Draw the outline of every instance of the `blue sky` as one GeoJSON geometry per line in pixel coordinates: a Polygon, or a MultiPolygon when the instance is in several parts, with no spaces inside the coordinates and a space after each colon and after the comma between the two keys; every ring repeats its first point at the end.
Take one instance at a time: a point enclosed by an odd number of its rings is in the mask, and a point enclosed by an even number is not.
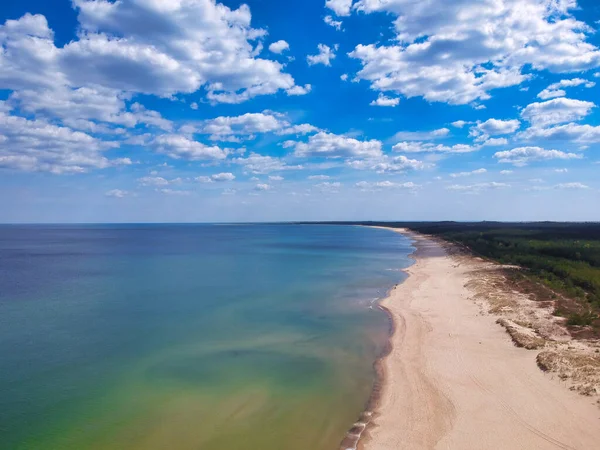
{"type": "Polygon", "coordinates": [[[422,0],[343,0],[288,2],[265,0],[215,2],[210,0],[20,0],[0,3],[0,222],[126,222],[308,220],[599,220],[600,76],[600,6],[592,0],[422,0]]]}

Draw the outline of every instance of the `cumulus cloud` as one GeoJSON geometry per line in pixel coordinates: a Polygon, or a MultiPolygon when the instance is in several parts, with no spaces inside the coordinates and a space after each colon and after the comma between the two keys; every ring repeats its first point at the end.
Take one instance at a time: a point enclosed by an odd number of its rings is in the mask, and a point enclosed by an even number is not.
{"type": "Polygon", "coordinates": [[[342,21],[335,21],[331,15],[328,15],[324,17],[324,22],[328,25],[336,29],[336,30],[341,31],[342,29],[342,25],[343,25],[342,21]]]}
{"type": "Polygon", "coordinates": [[[197,141],[190,139],[186,136],[174,134],[156,136],[152,143],[153,147],[159,152],[167,155],[174,159],[199,160],[221,160],[226,158],[228,153],[227,151],[217,146],[209,146],[197,141]]]}
{"type": "Polygon", "coordinates": [[[272,186],[268,184],[257,184],[254,188],[254,190],[259,191],[267,191],[272,189],[272,186]]]}
{"type": "Polygon", "coordinates": [[[213,0],[194,0],[170,3],[127,0],[116,2],[105,0],[74,0],[73,4],[77,8],[80,31],[76,39],[61,47],[54,46],[53,35],[44,16],[27,14],[17,21],[7,21],[0,29],[0,83],[8,89],[36,89],[60,86],[75,88],[94,85],[125,92],[151,94],[168,97],[178,93],[193,93],[204,87],[210,100],[217,102],[238,103],[259,95],[265,95],[292,88],[295,80],[283,71],[284,67],[279,62],[257,57],[261,39],[267,34],[264,30],[251,28],[251,11],[245,4],[234,10],[213,0]]]}
{"type": "Polygon", "coordinates": [[[341,16],[349,16],[351,9],[353,0],[326,0],[325,7],[333,11],[336,15],[341,16]]]}
{"type": "Polygon", "coordinates": [[[314,55],[307,55],[307,61],[309,65],[322,64],[326,66],[331,66],[331,60],[336,58],[335,51],[337,51],[338,46],[337,44],[332,48],[324,44],[318,44],[318,54],[314,55]]]}
{"type": "Polygon", "coordinates": [[[459,121],[452,122],[451,125],[457,128],[463,128],[465,125],[470,124],[473,122],[469,122],[462,120],[457,120],[459,121]]]}
{"type": "Polygon", "coordinates": [[[305,95],[311,92],[312,88],[312,84],[307,84],[303,86],[301,86],[297,85],[291,88],[286,90],[287,95],[292,96],[300,96],[305,95]]]}
{"type": "MultiPolygon", "coordinates": [[[[168,131],[172,130],[172,123],[161,116],[159,112],[148,110],[137,102],[127,107],[128,95],[116,90],[99,87],[86,87],[71,89],[64,86],[59,86],[52,88],[39,90],[27,89],[13,92],[7,102],[11,109],[18,109],[23,112],[52,120],[59,119],[66,125],[77,129],[88,128],[84,131],[96,131],[90,123],[92,121],[131,128],[141,124],[152,126],[168,131]]],[[[106,128],[101,131],[110,132],[110,129],[106,128]]]]}
{"type": "Polygon", "coordinates": [[[551,84],[545,89],[539,93],[537,97],[541,99],[545,100],[558,97],[562,97],[566,95],[566,91],[562,88],[581,86],[582,85],[587,88],[592,88],[597,84],[594,82],[579,78],[573,79],[566,79],[556,83],[551,84]]]}
{"type": "Polygon", "coordinates": [[[330,177],[326,175],[312,175],[307,177],[308,180],[326,180],[330,179],[330,177]]]}
{"type": "Polygon", "coordinates": [[[546,140],[568,141],[583,144],[600,143],[600,126],[594,126],[586,124],[582,125],[573,123],[547,128],[542,128],[532,127],[519,134],[519,137],[524,140],[528,140],[532,141],[541,139],[546,140]]]}
{"type": "Polygon", "coordinates": [[[430,142],[411,141],[409,142],[399,142],[392,147],[393,152],[414,153],[470,153],[479,150],[479,147],[465,144],[457,144],[449,146],[447,145],[430,143],[430,142]]]}
{"type": "Polygon", "coordinates": [[[289,45],[285,40],[280,40],[275,42],[274,42],[269,45],[269,50],[273,53],[280,54],[287,50],[289,50],[290,46],[289,45]]]}
{"type": "Polygon", "coordinates": [[[128,165],[132,163],[129,158],[120,158],[108,159],[103,153],[107,150],[118,147],[117,142],[103,141],[83,132],[73,130],[67,127],[55,125],[43,120],[29,120],[25,118],[13,116],[0,112],[0,167],[33,172],[50,172],[55,174],[87,172],[92,169],[101,169],[121,165],[128,165]]]}
{"type": "Polygon", "coordinates": [[[520,121],[515,119],[513,120],[507,120],[489,119],[484,122],[478,122],[471,130],[471,136],[491,136],[511,134],[517,131],[520,126],[520,121]]]}
{"type": "Polygon", "coordinates": [[[521,117],[529,122],[535,127],[542,127],[580,120],[589,114],[596,105],[591,102],[565,98],[557,98],[543,102],[531,103],[522,110],[521,117]]]}
{"type": "Polygon", "coordinates": [[[261,113],[248,113],[238,116],[223,116],[206,120],[197,127],[193,127],[193,131],[210,135],[211,140],[236,142],[246,139],[252,139],[258,134],[270,133],[285,134],[305,134],[317,131],[317,128],[309,124],[302,124],[292,125],[284,114],[275,113],[270,111],[264,111],[261,113]]]}
{"type": "Polygon", "coordinates": [[[398,105],[401,99],[397,98],[391,98],[387,97],[383,94],[379,94],[378,98],[370,103],[371,106],[375,106],[394,107],[398,105]]]}
{"type": "Polygon", "coordinates": [[[222,173],[214,174],[210,176],[200,176],[196,178],[196,181],[203,183],[224,182],[233,181],[236,177],[232,173],[226,172],[228,173],[222,173]]]}
{"type": "Polygon", "coordinates": [[[398,0],[361,0],[355,3],[354,8],[365,13],[386,12],[394,15],[397,43],[388,45],[360,44],[348,55],[361,61],[362,69],[356,76],[370,82],[373,89],[385,92],[391,91],[408,97],[423,96],[426,100],[458,104],[465,104],[488,99],[492,90],[520,84],[530,77],[522,72],[525,65],[538,71],[547,70],[558,73],[588,70],[600,66],[600,52],[597,47],[587,41],[587,35],[593,31],[588,25],[578,20],[571,14],[577,6],[575,1],[537,0],[484,0],[479,2],[436,0],[425,2],[398,0]]]}
{"type": "Polygon", "coordinates": [[[569,153],[557,150],[548,150],[538,147],[522,147],[495,153],[494,156],[500,163],[509,163],[518,166],[524,166],[531,162],[552,160],[557,159],[561,160],[582,159],[581,155],[573,153],[569,153]]]}
{"type": "Polygon", "coordinates": [[[299,170],[304,168],[300,165],[289,165],[280,158],[252,153],[247,158],[237,158],[233,159],[234,163],[242,165],[245,170],[254,174],[263,174],[287,170],[299,170]]]}
{"type": "Polygon", "coordinates": [[[144,176],[146,177],[142,177],[137,180],[142,186],[166,186],[170,184],[170,181],[162,177],[156,176],[144,176]]]}
{"type": "Polygon", "coordinates": [[[350,160],[346,164],[351,168],[359,170],[371,170],[380,173],[404,173],[412,171],[422,170],[428,167],[430,165],[415,159],[410,159],[403,155],[392,157],[384,155],[376,158],[350,160]]]}
{"type": "Polygon", "coordinates": [[[320,132],[310,136],[308,142],[298,142],[294,143],[296,157],[326,157],[330,158],[343,157],[377,157],[382,155],[382,144],[379,140],[360,141],[356,139],[340,135],[324,132],[320,132]]]}
{"type": "Polygon", "coordinates": [[[490,138],[481,143],[481,147],[498,146],[508,145],[508,140],[505,138],[490,138]]]}

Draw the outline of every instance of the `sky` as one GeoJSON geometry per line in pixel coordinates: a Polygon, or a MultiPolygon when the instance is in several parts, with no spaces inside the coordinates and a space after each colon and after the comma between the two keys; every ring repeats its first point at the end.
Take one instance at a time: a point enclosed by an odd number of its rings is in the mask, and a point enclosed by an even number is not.
{"type": "Polygon", "coordinates": [[[267,0],[51,0],[6,0],[0,3],[0,223],[181,222],[238,222],[316,220],[600,220],[600,4],[593,0],[318,0],[289,1],[267,0]]]}

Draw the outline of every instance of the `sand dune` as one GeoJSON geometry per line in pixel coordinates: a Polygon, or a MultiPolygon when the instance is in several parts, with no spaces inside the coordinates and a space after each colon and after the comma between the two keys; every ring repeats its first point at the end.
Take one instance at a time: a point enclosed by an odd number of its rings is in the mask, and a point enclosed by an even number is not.
{"type": "Polygon", "coordinates": [[[494,322],[498,319],[492,314],[484,314],[472,299],[473,293],[467,285],[483,262],[471,257],[452,257],[435,241],[413,235],[417,239],[418,249],[415,265],[408,269],[409,278],[394,289],[382,304],[393,316],[396,328],[392,341],[392,351],[383,362],[384,382],[375,417],[361,445],[366,450],[430,449],[489,450],[508,449],[600,449],[600,410],[595,400],[570,391],[558,378],[542,372],[535,364],[536,352],[515,347],[506,331],[494,322]]]}

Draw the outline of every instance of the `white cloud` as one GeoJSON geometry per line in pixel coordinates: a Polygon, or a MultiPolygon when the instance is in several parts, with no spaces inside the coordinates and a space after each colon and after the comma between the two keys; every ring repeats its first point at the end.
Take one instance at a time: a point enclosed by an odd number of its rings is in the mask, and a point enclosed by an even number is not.
{"type": "Polygon", "coordinates": [[[285,180],[284,179],[284,177],[277,175],[273,176],[269,176],[268,178],[270,181],[274,181],[276,182],[285,180]]]}
{"type": "Polygon", "coordinates": [[[106,197],[119,198],[123,198],[129,194],[128,192],[123,190],[118,189],[114,189],[106,192],[105,195],[106,197]]]}
{"type": "Polygon", "coordinates": [[[452,185],[445,188],[448,190],[458,191],[468,193],[477,193],[486,190],[499,189],[512,187],[509,184],[496,182],[487,182],[485,183],[480,183],[469,185],[452,185]]]}
{"type": "Polygon", "coordinates": [[[166,186],[170,184],[170,181],[162,177],[156,176],[145,176],[147,177],[142,177],[137,180],[142,186],[166,186]]]}
{"type": "Polygon", "coordinates": [[[462,177],[466,177],[474,175],[484,174],[487,173],[487,169],[482,168],[480,169],[479,169],[468,172],[451,173],[449,177],[455,178],[462,177]]]}
{"type": "Polygon", "coordinates": [[[324,182],[316,185],[314,187],[323,192],[337,193],[340,187],[342,186],[340,182],[324,182]]]}
{"type": "Polygon", "coordinates": [[[600,50],[585,39],[594,30],[570,14],[578,6],[574,0],[487,0],[478,2],[464,1],[431,0],[426,2],[399,0],[361,0],[355,3],[354,8],[365,13],[387,12],[396,16],[395,25],[398,42],[390,45],[358,45],[349,55],[360,60],[363,67],[357,74],[358,78],[370,81],[373,89],[384,92],[394,92],[410,97],[421,96],[430,101],[465,104],[488,99],[493,89],[518,85],[531,76],[521,73],[524,67],[560,73],[587,70],[600,66],[600,50]]]}
{"type": "Polygon", "coordinates": [[[555,186],[555,189],[588,189],[590,188],[586,185],[579,182],[573,182],[569,183],[562,183],[555,186]]]}
{"type": "Polygon", "coordinates": [[[342,25],[343,25],[342,21],[335,21],[331,15],[328,15],[324,17],[324,22],[328,25],[334,27],[336,30],[341,31],[342,29],[342,25]]]}
{"type": "Polygon", "coordinates": [[[505,138],[490,138],[481,143],[481,145],[485,147],[492,146],[500,146],[507,145],[509,141],[505,138]]]}
{"type": "Polygon", "coordinates": [[[290,89],[286,90],[287,95],[292,96],[298,96],[305,95],[311,92],[312,88],[312,84],[306,84],[305,86],[301,86],[297,85],[293,87],[290,89]]]}
{"type": "Polygon", "coordinates": [[[548,128],[542,128],[532,127],[519,134],[519,138],[526,140],[541,140],[539,139],[569,141],[584,144],[600,143],[600,126],[584,125],[571,123],[548,128]]]}
{"type": "Polygon", "coordinates": [[[98,87],[84,87],[76,89],[72,89],[62,86],[51,89],[35,90],[27,89],[13,92],[7,100],[12,109],[18,109],[25,113],[31,114],[53,120],[60,119],[64,124],[73,128],[80,128],[93,121],[132,128],[139,124],[143,124],[157,127],[167,131],[172,130],[172,123],[161,116],[158,112],[148,110],[138,103],[134,103],[128,109],[125,102],[129,97],[120,91],[98,87]]]}
{"type": "Polygon", "coordinates": [[[573,153],[568,153],[556,150],[548,150],[538,147],[521,147],[506,151],[498,152],[494,154],[494,158],[498,159],[499,162],[512,164],[516,166],[523,166],[535,161],[542,161],[558,159],[562,160],[581,159],[581,155],[573,153]]]}
{"type": "Polygon", "coordinates": [[[235,158],[232,162],[242,165],[248,171],[254,174],[264,174],[272,172],[276,172],[286,170],[298,170],[303,169],[303,166],[297,165],[290,166],[281,159],[276,157],[261,155],[252,152],[247,158],[235,158]]]}
{"type": "Polygon", "coordinates": [[[562,88],[570,87],[574,87],[578,86],[583,85],[587,88],[595,87],[596,83],[584,79],[578,78],[574,79],[564,79],[557,83],[552,84],[538,94],[538,98],[545,100],[553,98],[565,96],[566,92],[562,88]]]}
{"type": "Polygon", "coordinates": [[[401,99],[397,98],[390,98],[380,93],[377,99],[372,101],[370,104],[371,106],[375,106],[394,107],[398,105],[401,99]]]}
{"type": "Polygon", "coordinates": [[[347,81],[348,79],[348,75],[346,74],[342,74],[340,77],[341,80],[343,81],[347,81]]]}
{"type": "Polygon", "coordinates": [[[335,52],[339,46],[336,45],[332,48],[324,44],[318,44],[318,49],[319,53],[316,55],[307,55],[307,61],[309,65],[322,64],[326,66],[331,66],[331,60],[336,58],[335,52]]]}
{"type": "Polygon", "coordinates": [[[336,15],[341,16],[349,16],[352,5],[353,0],[326,0],[325,7],[335,12],[336,15]]]}
{"type": "Polygon", "coordinates": [[[500,171],[500,174],[503,175],[509,175],[514,173],[514,171],[510,170],[504,170],[500,171]]]}
{"type": "Polygon", "coordinates": [[[257,191],[267,191],[272,189],[272,186],[268,184],[257,184],[254,189],[257,191]]]}
{"type": "Polygon", "coordinates": [[[382,156],[377,158],[351,160],[345,164],[351,168],[358,170],[372,170],[378,173],[405,173],[411,171],[422,170],[430,166],[420,160],[410,159],[403,155],[392,157],[385,155],[382,156]]]}
{"type": "Polygon", "coordinates": [[[487,121],[478,123],[473,127],[471,129],[470,136],[491,136],[511,134],[517,131],[520,126],[520,121],[515,119],[513,120],[508,120],[488,119],[487,121]]]}
{"type": "Polygon", "coordinates": [[[469,122],[462,120],[457,120],[459,121],[452,122],[451,125],[457,128],[463,128],[465,125],[470,124],[473,122],[469,122]]]}
{"type": "Polygon", "coordinates": [[[426,142],[412,141],[410,142],[399,142],[392,147],[392,150],[396,152],[411,153],[470,153],[479,150],[480,147],[463,144],[457,144],[450,146],[441,144],[437,144],[426,142]]]}
{"type": "Polygon", "coordinates": [[[228,172],[223,172],[225,173],[220,173],[212,175],[211,179],[217,182],[223,182],[232,181],[236,178],[232,173],[228,172]]]}
{"type": "Polygon", "coordinates": [[[196,178],[196,181],[203,183],[224,182],[233,181],[236,177],[231,173],[217,173],[219,174],[214,174],[210,176],[200,176],[196,178]]]}
{"type": "Polygon", "coordinates": [[[436,130],[428,131],[404,131],[398,132],[394,135],[393,139],[397,140],[412,141],[410,140],[421,141],[432,140],[444,138],[449,135],[450,130],[446,128],[441,128],[436,130]]]}
{"type": "Polygon", "coordinates": [[[291,125],[286,127],[281,130],[276,132],[277,134],[282,135],[301,135],[308,134],[319,131],[318,128],[310,124],[306,124],[291,125]]]}
{"type": "Polygon", "coordinates": [[[193,0],[182,2],[143,2],[132,0],[113,2],[105,0],[74,0],[73,4],[77,9],[80,30],[76,39],[61,47],[56,47],[45,17],[38,15],[26,15],[17,21],[7,21],[0,29],[0,84],[9,89],[41,89],[60,86],[76,88],[94,85],[109,89],[168,97],[178,93],[193,93],[204,87],[210,100],[215,102],[238,103],[259,95],[265,95],[292,88],[295,82],[290,75],[283,72],[284,66],[276,61],[257,57],[266,31],[251,27],[250,7],[243,5],[234,10],[212,0],[193,0]]]}
{"type": "Polygon", "coordinates": [[[269,50],[273,53],[280,54],[287,50],[291,49],[290,48],[289,44],[284,40],[280,40],[275,42],[274,42],[269,45],[269,50]]]}
{"type": "Polygon", "coordinates": [[[119,165],[128,165],[132,162],[127,158],[121,158],[109,159],[103,155],[104,151],[118,147],[116,142],[102,141],[88,134],[65,127],[57,126],[42,120],[30,120],[20,117],[13,116],[0,112],[0,167],[26,171],[35,171],[50,172],[55,174],[84,172],[94,169],[101,169],[119,165]]]}
{"type": "Polygon", "coordinates": [[[325,175],[312,175],[307,177],[308,180],[329,180],[330,178],[329,176],[325,175]]]}
{"type": "Polygon", "coordinates": [[[309,137],[308,143],[300,142],[294,143],[295,151],[296,156],[303,157],[376,157],[382,155],[382,146],[381,142],[377,140],[361,141],[348,137],[325,132],[320,132],[309,137]]]}
{"type": "Polygon", "coordinates": [[[264,112],[262,113],[248,113],[238,116],[224,116],[206,120],[200,130],[203,134],[210,134],[211,140],[228,140],[233,136],[251,136],[257,133],[265,133],[277,131],[288,125],[281,116],[277,117],[273,114],[264,112]]]}
{"type": "Polygon", "coordinates": [[[383,189],[401,189],[414,190],[419,187],[419,186],[412,182],[397,183],[389,181],[373,182],[362,181],[355,184],[355,186],[364,191],[375,191],[383,189]]]}
{"type": "Polygon", "coordinates": [[[302,124],[292,125],[284,114],[275,113],[270,111],[265,111],[261,113],[248,113],[238,116],[223,116],[207,120],[197,127],[192,127],[191,132],[197,132],[210,135],[210,140],[237,142],[247,139],[253,139],[257,134],[274,133],[281,135],[292,134],[306,134],[314,132],[319,129],[309,124],[302,124]]]}
{"type": "Polygon", "coordinates": [[[227,158],[227,151],[222,149],[217,146],[208,146],[200,142],[187,138],[186,136],[174,134],[156,136],[152,143],[155,149],[159,152],[167,155],[175,159],[198,160],[221,160],[227,158]]]}
{"type": "Polygon", "coordinates": [[[580,120],[589,114],[591,110],[596,106],[592,102],[563,98],[556,98],[548,101],[532,103],[525,107],[521,113],[521,117],[529,122],[535,127],[541,127],[580,120]]]}

